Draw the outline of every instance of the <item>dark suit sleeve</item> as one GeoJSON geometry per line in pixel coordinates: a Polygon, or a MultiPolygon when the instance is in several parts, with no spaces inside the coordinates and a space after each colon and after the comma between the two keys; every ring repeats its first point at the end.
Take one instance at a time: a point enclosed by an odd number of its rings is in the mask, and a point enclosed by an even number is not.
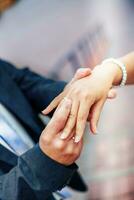
{"type": "Polygon", "coordinates": [[[31,71],[27,68],[19,69],[16,68],[11,64],[7,62],[3,61],[1,61],[2,65],[6,68],[4,68],[10,76],[17,84],[23,92],[24,94],[37,111],[40,112],[59,94],[62,92],[66,84],[65,82],[61,81],[56,81],[46,78],[35,73],[31,71]]]}
{"type": "Polygon", "coordinates": [[[74,172],[76,171],[77,167],[75,164],[71,165],[72,166],[67,167],[58,163],[51,159],[47,156],[43,154],[39,147],[39,145],[36,145],[36,146],[18,158],[18,162],[17,166],[13,168],[10,172],[4,175],[0,176],[0,199],[3,200],[30,200],[28,199],[37,200],[46,200],[52,192],[62,189],[68,182],[71,178],[74,172]]]}

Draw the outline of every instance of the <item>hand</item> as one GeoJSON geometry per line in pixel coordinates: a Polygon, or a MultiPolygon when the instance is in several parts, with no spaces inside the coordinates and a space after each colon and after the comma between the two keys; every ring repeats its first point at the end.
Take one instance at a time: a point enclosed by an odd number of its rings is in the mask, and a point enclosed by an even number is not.
{"type": "Polygon", "coordinates": [[[66,96],[70,89],[72,84],[76,81],[85,77],[91,75],[92,72],[90,68],[79,68],[76,72],[72,80],[68,83],[63,92],[58,95],[50,104],[46,109],[42,111],[42,115],[43,114],[45,115],[49,113],[56,108],[64,97],[66,96]]]}
{"type": "MultiPolygon", "coordinates": [[[[42,111],[42,114],[46,115],[56,108],[64,97],[66,96],[70,89],[72,84],[78,80],[86,77],[91,75],[92,73],[91,69],[89,68],[79,68],[76,72],[73,78],[65,88],[64,91],[55,98],[54,99],[49,105],[47,108],[42,111]]],[[[108,92],[107,98],[109,99],[113,99],[116,98],[116,90],[114,89],[110,89],[108,92]]]]}
{"type": "Polygon", "coordinates": [[[61,140],[60,137],[61,132],[65,125],[69,116],[71,108],[71,100],[67,99],[64,99],[60,104],[54,114],[51,120],[45,129],[42,133],[40,137],[39,144],[42,151],[51,158],[56,161],[60,163],[65,165],[69,165],[75,162],[79,156],[81,152],[82,148],[82,141],[78,144],[74,143],[73,139],[74,131],[72,131],[72,133],[68,139],[66,140],[61,140]]]}
{"type": "MultiPolygon", "coordinates": [[[[108,98],[114,98],[115,96],[115,91],[111,90],[110,93],[109,91],[112,85],[107,84],[105,80],[105,75],[108,75],[104,73],[101,72],[103,72],[102,68],[101,70],[99,70],[98,76],[95,72],[96,70],[97,69],[93,70],[96,75],[96,76],[92,74],[89,78],[89,76],[83,79],[75,81],[71,86],[71,90],[67,96],[71,98],[73,103],[71,113],[68,121],[64,130],[63,131],[62,138],[67,138],[74,127],[76,122],[76,137],[75,142],[79,142],[84,132],[86,121],[89,115],[90,124],[90,128],[93,133],[95,133],[97,124],[99,118],[100,112],[102,108],[108,93],[109,93],[108,98]],[[99,93],[101,93],[104,99],[100,101],[101,97],[99,97],[99,93]],[[101,74],[105,74],[104,75],[101,79],[101,74]],[[99,81],[103,80],[103,84],[99,81]],[[85,99],[89,100],[90,101],[85,101],[85,99]],[[90,77],[95,77],[94,79],[90,77]],[[99,112],[94,112],[97,111],[99,112]]],[[[55,99],[48,107],[45,111],[44,113],[46,114],[50,112],[56,105],[57,107],[57,99],[55,99]]],[[[63,97],[64,96],[64,92],[63,91],[62,96],[63,97]]]]}

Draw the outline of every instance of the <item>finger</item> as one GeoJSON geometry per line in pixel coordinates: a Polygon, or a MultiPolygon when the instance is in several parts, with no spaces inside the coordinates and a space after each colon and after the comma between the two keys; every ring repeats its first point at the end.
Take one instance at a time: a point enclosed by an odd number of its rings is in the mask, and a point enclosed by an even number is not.
{"type": "Polygon", "coordinates": [[[90,128],[92,132],[92,133],[97,134],[97,126],[101,112],[105,101],[105,99],[104,99],[100,101],[99,101],[95,104],[93,105],[91,109],[90,122],[90,128]]]}
{"type": "Polygon", "coordinates": [[[56,134],[60,132],[64,127],[65,125],[71,110],[72,101],[71,100],[66,98],[67,99],[62,100],[62,101],[56,110],[54,114],[47,127],[47,131],[49,128],[49,135],[50,133],[52,134],[56,134]]]}
{"type": "Polygon", "coordinates": [[[67,123],[61,135],[61,139],[65,139],[69,136],[72,131],[72,130],[74,127],[76,122],[78,109],[79,107],[79,101],[74,101],[74,103],[72,105],[71,111],[69,115],[69,117],[67,121],[67,123]]]}
{"type": "MultiPolygon", "coordinates": [[[[64,142],[66,142],[67,146],[66,145],[66,150],[68,151],[68,147],[69,148],[71,152],[71,149],[69,147],[70,145],[71,144],[73,149],[74,145],[74,137],[73,137],[75,133],[75,132],[74,128],[72,132],[70,136],[69,134],[69,136],[66,141],[65,139],[64,142]]],[[[66,152],[68,153],[70,152],[68,152],[66,152]]],[[[73,152],[74,151],[72,151],[72,152],[73,152]]]]}
{"type": "MultiPolygon", "coordinates": [[[[108,99],[112,99],[116,98],[117,94],[116,90],[114,89],[110,89],[108,93],[107,99],[108,97],[108,99]]],[[[87,121],[90,121],[92,116],[92,114],[90,110],[89,115],[87,121]]],[[[91,110],[92,110],[92,109],[91,108],[91,110]]]]}
{"type": "Polygon", "coordinates": [[[56,97],[49,105],[47,108],[42,111],[42,114],[47,115],[48,114],[57,107],[63,98],[63,93],[62,93],[56,97]]]}
{"type": "Polygon", "coordinates": [[[76,80],[83,78],[90,75],[92,72],[90,68],[79,68],[76,73],[74,77],[76,80]]]}
{"type": "Polygon", "coordinates": [[[68,141],[72,139],[73,140],[74,140],[74,136],[76,131],[74,130],[76,129],[73,129],[68,138],[65,140],[63,141],[68,141]]]}
{"type": "Polygon", "coordinates": [[[108,97],[108,99],[112,99],[116,98],[117,94],[115,89],[110,89],[108,93],[107,99],[108,97]]]}
{"type": "Polygon", "coordinates": [[[87,119],[90,108],[90,106],[87,107],[87,102],[85,101],[83,101],[80,105],[77,118],[76,127],[76,131],[75,140],[73,140],[77,143],[81,140],[85,130],[86,124],[87,119]]]}
{"type": "Polygon", "coordinates": [[[74,138],[73,137],[68,140],[66,140],[66,145],[67,143],[66,148],[66,152],[69,154],[75,154],[79,156],[79,152],[81,152],[81,150],[79,150],[83,147],[82,146],[83,141],[82,140],[78,143],[74,143],[74,138]]]}
{"type": "Polygon", "coordinates": [[[73,154],[74,148],[74,144],[73,140],[69,140],[67,143],[66,150],[67,155],[70,156],[73,154]]]}
{"type": "MultiPolygon", "coordinates": [[[[48,114],[58,106],[60,102],[63,98],[65,96],[65,92],[64,91],[64,95],[63,92],[55,98],[49,105],[49,106],[42,111],[42,114],[46,115],[48,114]]],[[[70,83],[69,84],[69,85],[76,81],[77,80],[82,78],[91,74],[91,72],[92,72],[90,68],[81,68],[79,69],[78,69],[74,77],[70,83]]]]}
{"type": "Polygon", "coordinates": [[[74,146],[74,150],[72,151],[77,155],[78,159],[82,150],[83,144],[83,139],[81,139],[79,143],[73,143],[77,145],[78,146],[74,146]]]}
{"type": "Polygon", "coordinates": [[[79,68],[76,72],[71,82],[71,83],[75,82],[75,81],[85,77],[91,75],[92,72],[90,68],[79,68]]]}

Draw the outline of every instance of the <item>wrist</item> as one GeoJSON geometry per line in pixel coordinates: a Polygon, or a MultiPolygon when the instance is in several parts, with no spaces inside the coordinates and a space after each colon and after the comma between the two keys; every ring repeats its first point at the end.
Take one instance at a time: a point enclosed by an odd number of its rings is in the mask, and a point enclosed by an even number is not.
{"type": "Polygon", "coordinates": [[[102,77],[101,76],[105,77],[105,81],[109,82],[110,85],[111,83],[111,87],[114,86],[115,86],[119,85],[122,79],[122,73],[120,69],[117,64],[111,63],[110,62],[102,65],[99,65],[94,68],[94,72],[96,73],[97,71],[98,75],[98,78],[102,77]]]}
{"type": "Polygon", "coordinates": [[[125,85],[127,80],[127,76],[126,65],[121,60],[112,58],[107,58],[109,59],[104,60],[101,65],[104,66],[104,65],[113,66],[113,68],[115,71],[116,72],[113,77],[113,85],[118,85],[123,86],[125,85]]]}
{"type": "Polygon", "coordinates": [[[107,71],[107,72],[111,78],[112,86],[116,86],[120,85],[120,84],[122,80],[122,72],[119,66],[115,63],[109,62],[110,63],[106,63],[101,66],[107,71]]]}

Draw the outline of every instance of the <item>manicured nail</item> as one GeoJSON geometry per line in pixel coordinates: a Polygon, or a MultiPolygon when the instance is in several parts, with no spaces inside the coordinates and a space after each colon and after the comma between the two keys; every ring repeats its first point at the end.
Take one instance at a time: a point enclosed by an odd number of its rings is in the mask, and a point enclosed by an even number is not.
{"type": "Polygon", "coordinates": [[[98,132],[93,133],[96,135],[98,135],[98,132]]]}
{"type": "Polygon", "coordinates": [[[98,130],[96,129],[94,133],[96,136],[98,134],[98,130]]]}
{"type": "Polygon", "coordinates": [[[78,136],[76,136],[74,142],[77,143],[80,141],[80,137],[78,136]]]}
{"type": "Polygon", "coordinates": [[[63,138],[63,140],[67,138],[67,133],[65,132],[63,132],[60,137],[62,140],[63,138]]]}
{"type": "Polygon", "coordinates": [[[85,69],[82,67],[78,69],[77,72],[83,72],[85,69]]]}
{"type": "Polygon", "coordinates": [[[96,125],[94,128],[94,134],[98,134],[98,131],[96,125]]]}

